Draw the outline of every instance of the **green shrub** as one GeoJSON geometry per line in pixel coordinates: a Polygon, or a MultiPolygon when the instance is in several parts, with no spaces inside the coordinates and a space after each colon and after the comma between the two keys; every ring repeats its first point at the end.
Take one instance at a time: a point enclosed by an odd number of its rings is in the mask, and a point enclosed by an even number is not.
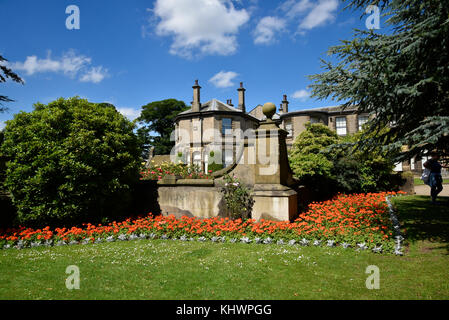
{"type": "Polygon", "coordinates": [[[213,150],[209,152],[209,158],[208,171],[210,171],[214,172],[222,170],[224,168],[223,164],[219,163],[221,162],[221,152],[218,150],[215,151],[213,150]]]}
{"type": "Polygon", "coordinates": [[[225,184],[221,191],[223,195],[225,201],[227,212],[232,219],[242,218],[243,219],[247,219],[251,217],[252,209],[254,205],[254,201],[251,194],[249,189],[241,183],[238,179],[233,176],[225,175],[224,178],[225,184]]]}
{"type": "Polygon", "coordinates": [[[175,176],[180,177],[184,179],[207,179],[209,178],[198,165],[192,164],[188,165],[183,163],[177,163],[177,164],[170,162],[163,162],[165,163],[157,164],[152,163],[149,167],[144,169],[141,173],[141,180],[160,180],[167,176],[175,176]]]}
{"type": "Polygon", "coordinates": [[[306,123],[306,129],[295,140],[289,154],[289,159],[290,165],[295,177],[315,195],[320,195],[315,199],[325,199],[335,192],[335,178],[333,175],[333,169],[334,165],[331,156],[324,150],[334,144],[338,143],[339,139],[335,132],[334,132],[327,127],[321,124],[314,124],[306,123]]]}
{"type": "Polygon", "coordinates": [[[217,164],[214,162],[213,162],[208,165],[208,170],[214,172],[218,171],[223,169],[223,165],[221,164],[217,164]]]}
{"type": "Polygon", "coordinates": [[[18,221],[23,224],[36,226],[75,223],[90,221],[99,221],[103,218],[130,214],[125,210],[131,198],[130,189],[132,185],[138,178],[141,151],[138,146],[133,124],[122,116],[113,105],[90,103],[86,100],[75,97],[70,99],[59,99],[46,105],[37,103],[32,112],[21,112],[15,115],[13,120],[7,122],[2,152],[8,158],[5,185],[13,198],[13,202],[18,211],[18,221]]]}
{"type": "Polygon", "coordinates": [[[376,148],[370,151],[360,151],[354,147],[360,138],[361,133],[344,137],[340,137],[325,125],[306,123],[306,130],[297,137],[289,154],[290,165],[296,178],[314,194],[317,201],[326,198],[338,192],[353,193],[383,191],[398,190],[402,180],[392,171],[394,167],[393,157],[384,153],[381,148],[376,148]]]}

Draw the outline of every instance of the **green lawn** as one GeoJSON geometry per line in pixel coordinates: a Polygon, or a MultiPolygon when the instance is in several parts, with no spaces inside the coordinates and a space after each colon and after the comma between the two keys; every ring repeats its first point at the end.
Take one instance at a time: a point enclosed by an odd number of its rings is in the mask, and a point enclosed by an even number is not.
{"type": "MultiPolygon", "coordinates": [[[[419,178],[415,177],[414,180],[414,185],[424,185],[424,182],[418,177],[419,178]]],[[[443,184],[449,184],[449,179],[443,179],[443,184]]]]}
{"type": "Polygon", "coordinates": [[[42,248],[0,251],[0,299],[449,299],[449,253],[448,249],[449,211],[449,199],[443,199],[443,205],[438,207],[431,206],[427,197],[411,196],[394,200],[406,228],[409,244],[403,257],[386,254],[378,255],[367,252],[356,252],[350,249],[246,244],[224,244],[154,240],[144,240],[66,247],[42,248]],[[70,291],[65,287],[65,268],[70,265],[77,265],[80,269],[81,289],[70,291]],[[380,270],[380,290],[367,290],[365,284],[366,277],[365,270],[368,265],[377,265],[380,270]]]}

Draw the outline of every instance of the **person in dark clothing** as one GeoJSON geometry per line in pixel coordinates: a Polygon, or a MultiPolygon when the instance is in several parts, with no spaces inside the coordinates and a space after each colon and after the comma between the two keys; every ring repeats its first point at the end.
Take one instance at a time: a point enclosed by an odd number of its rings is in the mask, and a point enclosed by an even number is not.
{"type": "Polygon", "coordinates": [[[443,181],[442,177],[441,172],[442,165],[438,162],[439,158],[439,157],[438,153],[434,152],[430,153],[431,158],[423,164],[425,168],[429,169],[430,171],[429,184],[431,188],[431,193],[432,203],[436,205],[436,199],[438,195],[443,189],[442,183],[443,181]]]}

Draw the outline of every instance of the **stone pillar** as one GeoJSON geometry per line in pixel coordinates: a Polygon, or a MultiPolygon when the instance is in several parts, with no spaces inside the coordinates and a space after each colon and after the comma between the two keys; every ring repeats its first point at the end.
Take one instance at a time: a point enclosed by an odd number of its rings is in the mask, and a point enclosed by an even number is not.
{"type": "Polygon", "coordinates": [[[280,128],[277,123],[271,120],[276,111],[276,106],[271,103],[266,103],[263,108],[264,115],[268,118],[262,122],[256,132],[256,141],[255,146],[256,156],[254,193],[253,195],[255,202],[252,214],[253,219],[260,220],[261,218],[281,221],[285,221],[294,219],[298,213],[297,198],[297,192],[292,188],[295,184],[288,161],[286,142],[287,131],[280,128]]]}

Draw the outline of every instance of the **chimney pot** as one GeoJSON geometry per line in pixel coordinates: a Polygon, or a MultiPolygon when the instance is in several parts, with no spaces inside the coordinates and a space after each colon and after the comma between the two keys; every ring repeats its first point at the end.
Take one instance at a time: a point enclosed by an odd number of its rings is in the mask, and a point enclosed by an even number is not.
{"type": "Polygon", "coordinates": [[[237,89],[238,93],[238,99],[239,97],[238,104],[238,109],[242,111],[244,113],[246,113],[245,97],[245,93],[246,89],[243,86],[243,82],[240,82],[240,88],[237,89]]]}
{"type": "Polygon", "coordinates": [[[201,88],[198,83],[198,80],[195,80],[195,85],[191,88],[193,88],[193,94],[192,111],[195,112],[199,112],[200,110],[201,103],[200,100],[200,90],[201,88]]]}
{"type": "Polygon", "coordinates": [[[288,113],[288,109],[289,101],[287,100],[287,96],[285,93],[283,96],[282,106],[281,104],[282,107],[281,108],[283,113],[288,113]]]}

